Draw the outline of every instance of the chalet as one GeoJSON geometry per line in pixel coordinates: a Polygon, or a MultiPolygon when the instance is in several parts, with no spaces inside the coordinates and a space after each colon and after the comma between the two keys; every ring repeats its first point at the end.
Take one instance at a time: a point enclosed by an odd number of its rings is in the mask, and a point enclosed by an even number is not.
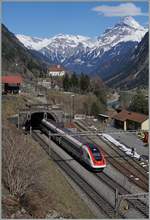
{"type": "Polygon", "coordinates": [[[1,80],[2,84],[2,92],[5,94],[10,93],[14,94],[18,94],[20,92],[20,88],[22,81],[23,81],[21,76],[19,75],[10,75],[8,76],[2,76],[1,80]]]}
{"type": "Polygon", "coordinates": [[[65,75],[65,70],[62,66],[58,65],[53,65],[49,67],[48,70],[48,76],[49,76],[55,77],[60,76],[58,77],[63,76],[65,75]]]}
{"type": "Polygon", "coordinates": [[[121,111],[115,115],[113,116],[114,122],[115,127],[124,129],[125,131],[128,130],[149,130],[149,119],[148,115],[141,114],[136,112],[126,111],[128,110],[123,110],[121,111]]]}

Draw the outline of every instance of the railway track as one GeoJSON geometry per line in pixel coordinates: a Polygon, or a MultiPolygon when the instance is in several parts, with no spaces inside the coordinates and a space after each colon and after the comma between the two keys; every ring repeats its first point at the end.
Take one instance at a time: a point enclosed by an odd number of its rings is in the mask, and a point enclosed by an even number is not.
{"type": "MultiPolygon", "coordinates": [[[[115,212],[114,208],[100,193],[95,190],[93,186],[92,186],[86,181],[84,179],[80,174],[75,171],[72,167],[67,164],[65,160],[59,156],[56,152],[51,149],[51,156],[53,159],[62,170],[77,184],[90,199],[96,206],[98,208],[99,208],[106,217],[113,218],[115,217],[115,212]]],[[[34,131],[33,130],[32,136],[42,147],[46,152],[49,156],[49,145],[41,138],[39,134],[34,131]]],[[[123,218],[125,217],[121,214],[119,214],[118,218],[123,218]]]]}
{"type": "MultiPolygon", "coordinates": [[[[148,177],[148,173],[147,173],[149,170],[149,163],[147,162],[145,162],[146,164],[147,165],[143,167],[141,164],[144,162],[142,162],[141,162],[133,158],[133,159],[129,161],[128,159],[131,157],[127,156],[124,155],[126,154],[112,143],[110,145],[110,142],[103,138],[101,138],[104,142],[113,148],[113,150],[117,152],[120,156],[120,157],[124,157],[127,161],[128,160],[128,164],[129,163],[136,168],[143,174],[141,175],[145,175],[146,179],[148,177]]],[[[89,123],[85,123],[82,119],[82,123],[86,128],[88,124],[88,128],[90,126],[89,123]]],[[[100,139],[100,136],[99,137],[100,139]]]]}
{"type": "MultiPolygon", "coordinates": [[[[105,173],[104,172],[100,174],[95,174],[99,180],[100,179],[102,181],[111,188],[115,191],[117,188],[119,192],[119,193],[123,195],[126,194],[130,194],[130,192],[125,189],[118,183],[113,180],[105,173]]],[[[129,205],[130,205],[139,211],[147,218],[149,217],[149,209],[148,205],[143,202],[142,201],[138,199],[137,200],[133,200],[129,199],[131,200],[125,199],[127,200],[129,205]]]]}
{"type": "MultiPolygon", "coordinates": [[[[129,161],[123,154],[120,155],[118,151],[113,149],[114,147],[114,145],[112,149],[112,144],[108,143],[102,139],[96,136],[92,136],[92,138],[90,137],[88,137],[89,140],[96,144],[100,146],[107,157],[107,161],[112,164],[115,168],[128,177],[129,181],[132,182],[141,188],[146,191],[148,191],[148,186],[149,188],[148,181],[148,175],[145,175],[145,172],[143,172],[143,169],[133,162],[132,164],[131,160],[132,162],[131,158],[129,161]],[[102,147],[105,143],[105,149],[102,147]],[[130,178],[134,176],[135,178],[130,178]]],[[[86,126],[81,124],[81,122],[75,122],[77,126],[80,131],[89,131],[89,129],[87,128],[87,124],[86,126]]],[[[121,153],[123,153],[122,151],[121,153]]]]}
{"type": "MultiPolygon", "coordinates": [[[[141,173],[147,177],[148,175],[147,173],[149,169],[148,168],[149,163],[147,162],[146,166],[142,167],[144,166],[141,166],[141,162],[133,158],[132,158],[133,159],[128,162],[133,164],[131,165],[139,169],[139,172],[143,172],[141,173]]],[[[101,139],[107,144],[118,154],[119,154],[119,156],[124,158],[128,160],[129,159],[131,159],[131,157],[130,157],[126,155],[125,154],[122,150],[117,147],[112,143],[110,145],[110,142],[105,139],[100,137],[101,136],[97,136],[101,139]]],[[[85,130],[86,127],[86,131],[89,131],[88,126],[89,128],[89,124],[84,122],[82,119],[82,124],[79,122],[77,122],[82,128],[83,129],[85,130]]]]}
{"type": "MultiPolygon", "coordinates": [[[[53,160],[57,163],[59,167],[64,170],[71,179],[82,189],[84,193],[86,193],[88,197],[92,200],[97,207],[102,210],[105,215],[110,218],[114,218],[115,214],[114,207],[106,201],[106,199],[95,190],[91,185],[87,183],[81,175],[80,175],[63,160],[57,153],[52,150],[51,151],[51,157],[53,154],[53,160]]],[[[98,174],[92,174],[95,176],[101,181],[102,181],[107,185],[108,185],[114,192],[116,188],[119,190],[120,194],[128,194],[129,192],[111,178],[106,174],[104,173],[98,174]]],[[[134,208],[144,215],[147,219],[149,213],[148,210],[148,206],[140,200],[131,200],[127,202],[134,208]]],[[[49,145],[35,132],[33,132],[33,136],[36,141],[38,141],[45,151],[49,154],[49,150],[48,149],[49,145]]],[[[124,216],[120,214],[120,217],[124,218],[124,216]]]]}
{"type": "Polygon", "coordinates": [[[124,158],[124,161],[125,159],[128,163],[129,164],[133,167],[137,169],[142,175],[143,176],[147,179],[148,175],[148,163],[146,167],[146,168],[141,166],[140,163],[142,163],[133,158],[131,160],[131,157],[124,155],[126,154],[122,151],[112,143],[111,143],[103,138],[104,137],[99,136],[100,139],[102,140],[112,148],[114,152],[120,156],[120,157],[124,158]]]}
{"type": "MultiPolygon", "coordinates": [[[[147,178],[148,174],[147,173],[149,170],[148,165],[149,165],[148,161],[147,163],[145,162],[147,166],[142,166],[140,161],[139,161],[135,159],[128,161],[130,164],[140,170],[138,171],[143,173],[141,174],[144,174],[147,178]]],[[[117,147],[112,143],[111,142],[111,146],[114,150],[115,151],[120,154],[120,156],[124,157],[125,159],[129,159],[131,157],[127,156],[125,157],[125,153],[117,147]]],[[[88,124],[88,128],[90,126],[88,122],[86,124],[85,121],[82,120],[82,123],[86,128],[88,124]]],[[[103,138],[100,138],[104,140],[103,141],[110,145],[110,142],[103,138]]]]}

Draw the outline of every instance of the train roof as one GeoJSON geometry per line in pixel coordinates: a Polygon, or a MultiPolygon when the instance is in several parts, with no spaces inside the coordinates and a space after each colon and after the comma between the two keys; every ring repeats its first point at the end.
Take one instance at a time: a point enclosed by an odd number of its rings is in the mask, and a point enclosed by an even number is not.
{"type": "Polygon", "coordinates": [[[95,153],[100,152],[99,148],[94,144],[92,143],[88,143],[89,148],[91,149],[92,153],[95,153]]]}
{"type": "Polygon", "coordinates": [[[75,131],[71,131],[70,129],[66,128],[64,128],[63,131],[76,139],[83,144],[87,144],[88,140],[87,142],[86,138],[82,137],[81,135],[77,135],[75,131]]]}
{"type": "Polygon", "coordinates": [[[62,126],[63,127],[59,126],[57,127],[58,123],[55,122],[51,120],[44,120],[50,123],[57,128],[57,130],[57,131],[62,132],[64,132],[70,136],[66,137],[68,138],[73,142],[77,144],[79,146],[84,145],[88,145],[91,149],[92,150],[94,149],[92,148],[96,145],[94,145],[88,141],[87,142],[86,138],[80,135],[77,135],[75,131],[69,129],[62,126]]]}

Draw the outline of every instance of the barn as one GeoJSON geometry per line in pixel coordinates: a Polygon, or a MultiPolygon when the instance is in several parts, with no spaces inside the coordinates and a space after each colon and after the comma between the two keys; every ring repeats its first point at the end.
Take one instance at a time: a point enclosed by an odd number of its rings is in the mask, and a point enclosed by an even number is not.
{"type": "Polygon", "coordinates": [[[18,94],[20,91],[20,89],[22,81],[23,81],[21,76],[19,75],[10,75],[6,76],[2,76],[2,80],[1,78],[2,84],[2,90],[3,94],[11,93],[12,94],[18,94]]]}

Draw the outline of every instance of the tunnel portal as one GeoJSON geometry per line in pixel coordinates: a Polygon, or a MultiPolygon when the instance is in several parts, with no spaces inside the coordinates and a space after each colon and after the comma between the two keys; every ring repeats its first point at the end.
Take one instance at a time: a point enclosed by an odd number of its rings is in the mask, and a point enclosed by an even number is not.
{"type": "Polygon", "coordinates": [[[30,130],[30,127],[32,127],[32,129],[38,129],[41,121],[43,118],[49,119],[55,122],[57,121],[56,116],[55,117],[52,113],[48,112],[35,112],[29,115],[28,116],[28,117],[25,123],[25,128],[26,130],[30,130]]]}

